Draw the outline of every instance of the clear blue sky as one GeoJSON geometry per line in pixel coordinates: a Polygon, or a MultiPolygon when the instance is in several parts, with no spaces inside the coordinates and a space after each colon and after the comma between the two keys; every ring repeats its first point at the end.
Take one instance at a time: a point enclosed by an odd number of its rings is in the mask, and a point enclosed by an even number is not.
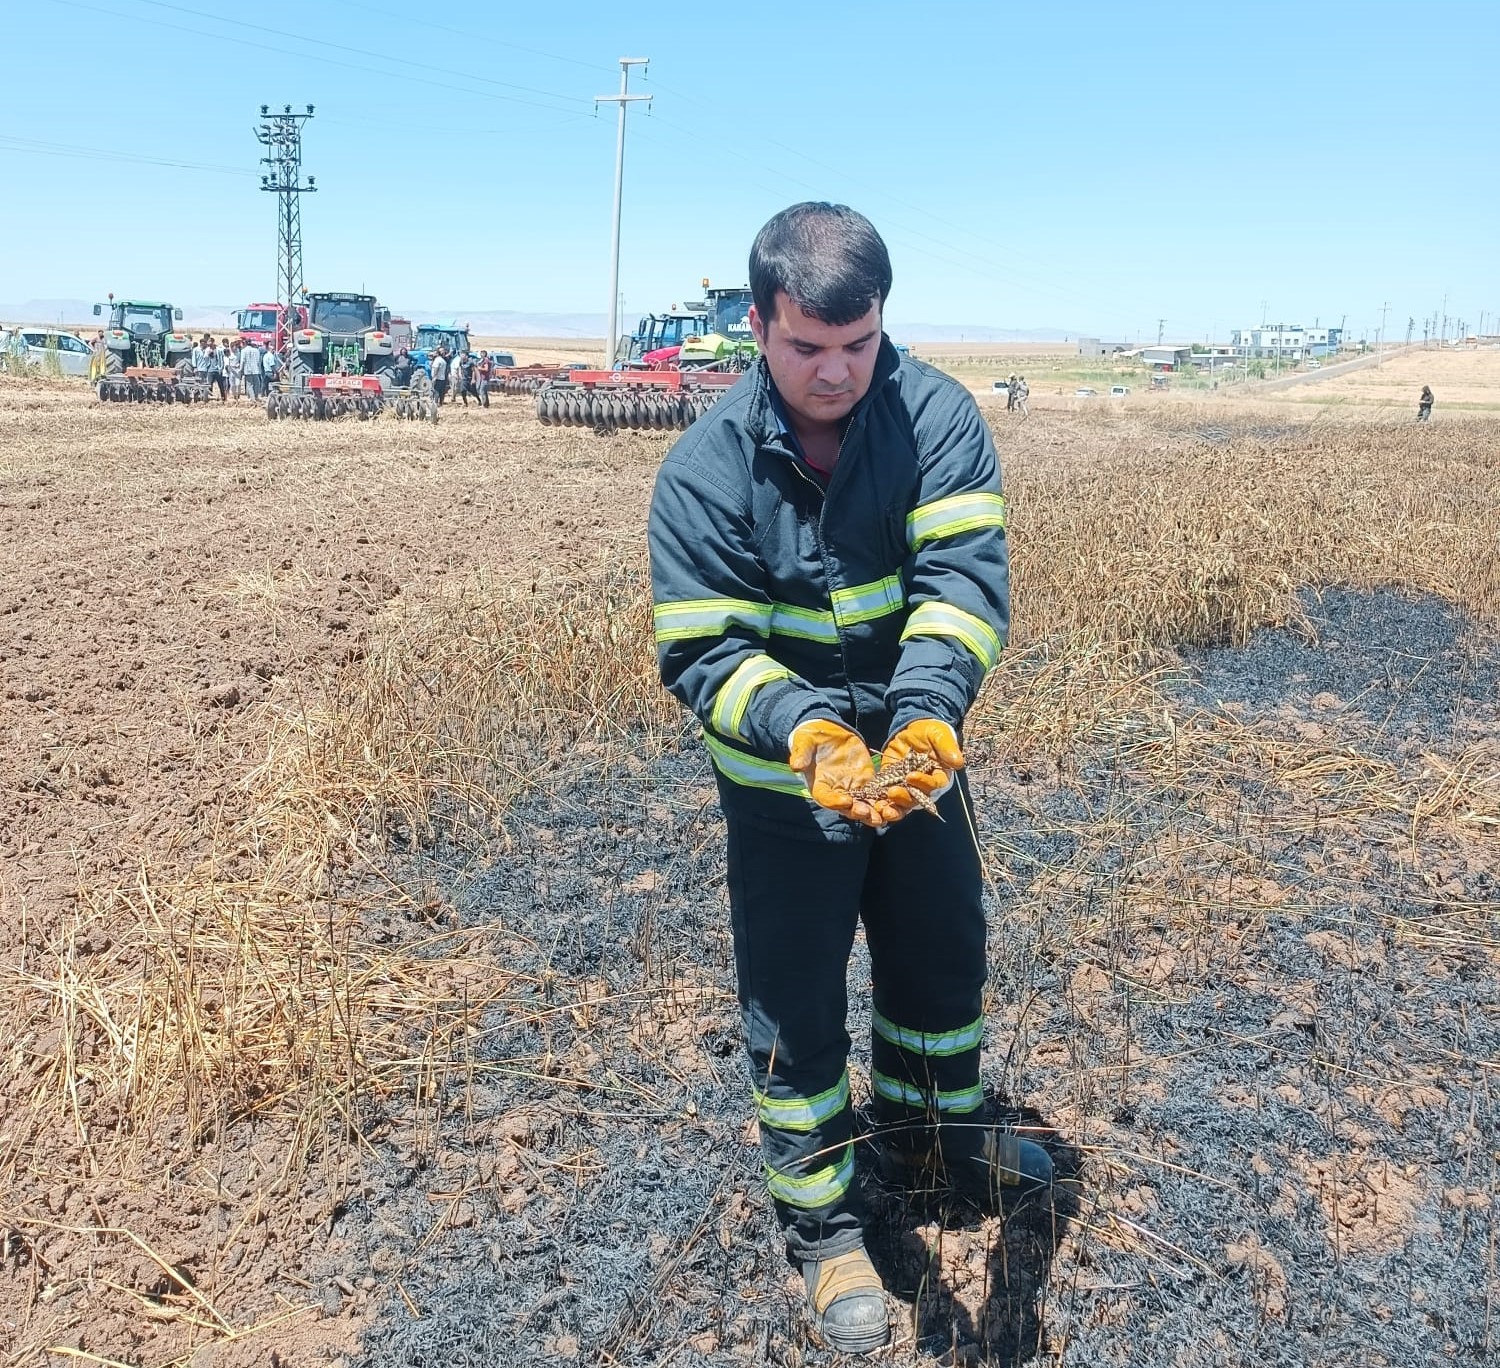
{"type": "Polygon", "coordinates": [[[260,193],[254,125],[260,103],[316,105],[304,152],[320,193],[304,199],[305,262],[312,289],[369,288],[400,309],[604,311],[616,117],[591,97],[618,89],[618,56],[648,56],[652,113],[630,112],[621,287],[629,314],[691,296],[700,277],[741,284],[751,236],[772,212],[800,198],[834,198],[866,211],[890,243],[897,277],[888,319],[1155,337],[1189,340],[1261,320],[1338,323],[1373,336],[1388,301],[1388,338],[1442,306],[1473,324],[1500,311],[1500,181],[1494,106],[1500,10],[1496,3],[1100,3],[620,4],[439,4],[381,0],[265,0],[240,6],[157,0],[6,0],[0,67],[8,97],[0,144],[7,212],[0,301],[126,293],[197,304],[249,302],[275,290],[275,197],[260,193]]]}

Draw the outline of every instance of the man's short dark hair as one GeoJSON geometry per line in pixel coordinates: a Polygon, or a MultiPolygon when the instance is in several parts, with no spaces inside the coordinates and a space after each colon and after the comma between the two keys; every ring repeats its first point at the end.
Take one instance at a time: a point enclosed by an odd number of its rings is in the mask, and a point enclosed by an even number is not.
{"type": "Polygon", "coordinates": [[[892,271],[887,247],[870,221],[850,207],[823,202],[802,202],[779,212],[760,230],[752,246],[749,264],[749,283],[758,315],[767,322],[774,318],[777,292],[784,292],[804,312],[831,326],[844,326],[863,318],[876,303],[883,307],[892,285],[892,271]]]}

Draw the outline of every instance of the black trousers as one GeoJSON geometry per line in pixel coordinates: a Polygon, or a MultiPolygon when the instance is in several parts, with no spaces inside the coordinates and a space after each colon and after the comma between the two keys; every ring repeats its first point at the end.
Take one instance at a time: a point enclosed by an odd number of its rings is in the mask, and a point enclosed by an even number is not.
{"type": "Polygon", "coordinates": [[[728,825],[728,878],[740,1004],[767,1183],[794,1263],[833,1257],[862,1243],[863,1219],[854,1172],[853,1131],[848,1072],[846,972],[857,923],[863,921],[872,964],[872,1085],[876,1115],[887,1138],[930,1144],[936,1123],[972,1121],[982,1107],[979,1070],[986,955],[979,861],[964,806],[963,776],[937,803],[944,821],[918,809],[882,834],[860,828],[855,840],[829,841],[810,820],[803,836],[736,818],[734,784],[719,779],[728,825]]]}

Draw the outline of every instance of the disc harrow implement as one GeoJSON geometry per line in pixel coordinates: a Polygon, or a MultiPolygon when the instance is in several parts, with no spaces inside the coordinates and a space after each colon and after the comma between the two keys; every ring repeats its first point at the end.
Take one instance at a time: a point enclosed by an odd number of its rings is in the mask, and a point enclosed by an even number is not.
{"type": "Polygon", "coordinates": [[[715,404],[740,376],[733,373],[709,371],[573,371],[564,379],[553,380],[536,391],[536,413],[543,425],[586,427],[604,435],[621,430],[685,430],[715,404]]]}
{"type": "Polygon", "coordinates": [[[97,397],[102,402],[164,403],[190,403],[208,401],[212,392],[209,382],[188,368],[133,366],[103,374],[96,382],[97,397]]]}
{"type": "Polygon", "coordinates": [[[266,398],[267,419],[328,420],[349,416],[365,421],[387,414],[403,420],[438,422],[438,407],[425,378],[419,374],[409,387],[385,388],[377,375],[310,375],[301,387],[272,391],[266,398]]]}
{"type": "Polygon", "coordinates": [[[491,391],[498,389],[505,394],[522,395],[534,394],[551,382],[560,378],[565,378],[567,373],[554,366],[537,364],[524,367],[496,367],[491,383],[491,391]]]}

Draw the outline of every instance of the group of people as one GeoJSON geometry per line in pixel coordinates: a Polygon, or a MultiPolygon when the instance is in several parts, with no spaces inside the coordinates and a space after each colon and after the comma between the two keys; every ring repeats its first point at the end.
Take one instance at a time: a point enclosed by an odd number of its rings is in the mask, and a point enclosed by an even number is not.
{"type": "Polygon", "coordinates": [[[230,396],[247,398],[254,402],[260,400],[279,374],[283,361],[276,351],[252,340],[225,339],[221,342],[205,332],[194,344],[191,355],[191,366],[194,373],[212,391],[217,390],[221,402],[226,402],[230,396]]]}
{"type": "Polygon", "coordinates": [[[1014,411],[1018,410],[1024,415],[1027,411],[1027,400],[1029,396],[1029,387],[1024,376],[1017,377],[1013,372],[1008,378],[1007,403],[1007,411],[1014,411]]]}
{"type": "MultiPolygon", "coordinates": [[[[446,345],[440,345],[432,354],[429,361],[430,376],[436,402],[440,405],[446,401],[450,392],[467,407],[471,396],[483,407],[489,407],[489,389],[495,367],[494,361],[487,349],[482,349],[477,355],[465,348],[455,358],[446,345]]],[[[397,384],[409,383],[411,362],[404,348],[397,360],[397,384]],[[402,381],[403,365],[406,379],[402,381]]]]}

